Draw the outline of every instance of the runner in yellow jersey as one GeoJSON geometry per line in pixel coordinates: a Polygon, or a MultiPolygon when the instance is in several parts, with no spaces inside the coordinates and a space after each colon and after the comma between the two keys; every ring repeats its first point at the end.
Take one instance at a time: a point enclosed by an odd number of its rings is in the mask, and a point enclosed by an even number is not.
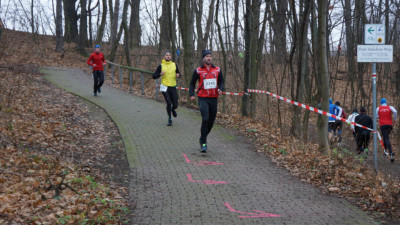
{"type": "Polygon", "coordinates": [[[176,88],[177,84],[176,79],[180,77],[180,73],[178,68],[176,64],[171,61],[171,53],[167,50],[164,55],[164,58],[161,63],[157,68],[153,75],[153,79],[157,79],[161,76],[161,81],[160,90],[164,97],[167,104],[168,121],[167,126],[172,126],[171,112],[174,117],[177,117],[176,109],[178,108],[178,97],[176,88]]]}

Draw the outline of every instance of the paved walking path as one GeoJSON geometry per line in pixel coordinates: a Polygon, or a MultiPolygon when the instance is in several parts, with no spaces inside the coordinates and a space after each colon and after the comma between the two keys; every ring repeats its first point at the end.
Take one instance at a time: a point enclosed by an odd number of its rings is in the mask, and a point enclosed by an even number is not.
{"type": "Polygon", "coordinates": [[[134,208],[131,224],[331,224],[375,224],[368,215],[346,201],[342,199],[325,195],[310,185],[300,181],[281,168],[277,168],[268,158],[261,156],[253,150],[254,146],[245,138],[235,135],[232,131],[216,126],[209,138],[209,151],[205,156],[199,153],[200,116],[198,112],[185,108],[178,108],[178,118],[173,120],[173,127],[166,127],[167,119],[165,109],[165,104],[129,94],[106,85],[102,89],[102,93],[97,97],[92,96],[92,78],[78,69],[54,69],[48,68],[43,70],[47,78],[58,86],[89,100],[104,108],[118,126],[125,144],[127,154],[131,169],[130,201],[134,208]]]}

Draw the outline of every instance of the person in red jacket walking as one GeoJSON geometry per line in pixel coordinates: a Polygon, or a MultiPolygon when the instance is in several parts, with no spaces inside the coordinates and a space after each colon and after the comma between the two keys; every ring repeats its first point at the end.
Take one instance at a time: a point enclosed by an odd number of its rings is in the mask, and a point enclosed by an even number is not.
{"type": "Polygon", "coordinates": [[[212,64],[212,55],[211,51],[207,50],[202,50],[203,65],[197,68],[193,73],[189,89],[189,93],[191,101],[195,100],[194,93],[195,86],[197,81],[199,81],[199,85],[197,90],[198,102],[200,110],[202,116],[201,135],[199,142],[200,142],[201,150],[202,154],[207,152],[207,137],[210,132],[212,128],[217,114],[218,96],[222,94],[222,90],[224,89],[224,81],[222,72],[220,68],[212,64]]]}
{"type": "Polygon", "coordinates": [[[384,150],[385,155],[387,155],[386,149],[390,150],[389,151],[391,162],[394,162],[394,153],[392,149],[389,137],[390,133],[393,128],[393,126],[396,122],[397,117],[397,113],[396,109],[392,106],[388,106],[385,98],[381,98],[381,106],[376,109],[377,113],[377,118],[379,118],[380,129],[381,129],[385,149],[384,150]],[[394,117],[392,119],[392,115],[393,113],[394,117]]]}
{"type": "Polygon", "coordinates": [[[97,93],[101,93],[101,89],[100,89],[104,82],[104,77],[103,68],[106,64],[103,53],[100,52],[100,45],[96,45],[94,53],[91,54],[87,62],[87,64],[92,66],[93,68],[94,88],[94,96],[97,96],[97,93]]]}

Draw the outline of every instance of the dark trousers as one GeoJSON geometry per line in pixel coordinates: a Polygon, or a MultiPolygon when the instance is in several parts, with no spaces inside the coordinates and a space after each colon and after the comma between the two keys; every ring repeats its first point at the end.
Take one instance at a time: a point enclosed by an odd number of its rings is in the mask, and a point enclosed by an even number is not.
{"type": "Polygon", "coordinates": [[[210,132],[212,128],[217,114],[217,110],[218,100],[217,98],[203,98],[199,97],[198,100],[200,110],[202,118],[201,133],[200,143],[202,144],[207,143],[207,137],[210,132]]]}
{"type": "Polygon", "coordinates": [[[174,110],[178,108],[178,97],[176,87],[168,87],[167,91],[162,93],[167,104],[167,105],[166,109],[169,117],[170,120],[171,118],[171,110],[174,110]]]}
{"type": "Polygon", "coordinates": [[[357,149],[360,151],[364,151],[364,149],[368,148],[368,146],[370,139],[370,132],[368,131],[361,131],[357,133],[357,139],[356,137],[357,145],[357,149]]]}
{"type": "Polygon", "coordinates": [[[94,85],[94,93],[97,93],[101,86],[103,85],[104,81],[104,75],[103,71],[93,71],[94,85]]]}
{"type": "Polygon", "coordinates": [[[388,149],[390,154],[392,154],[392,150],[391,143],[389,137],[390,133],[393,128],[391,125],[382,125],[384,126],[380,126],[381,132],[382,132],[383,140],[384,145],[385,149],[388,149]]]}
{"type": "Polygon", "coordinates": [[[352,132],[353,136],[355,139],[356,144],[358,144],[358,138],[357,133],[353,130],[352,132]]]}

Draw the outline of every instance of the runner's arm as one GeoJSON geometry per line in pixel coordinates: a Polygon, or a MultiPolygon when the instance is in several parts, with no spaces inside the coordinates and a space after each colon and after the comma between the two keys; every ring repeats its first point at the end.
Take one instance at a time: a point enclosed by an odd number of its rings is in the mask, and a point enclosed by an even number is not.
{"type": "Polygon", "coordinates": [[[379,106],[376,110],[376,118],[379,119],[379,106]]]}
{"type": "Polygon", "coordinates": [[[161,75],[161,65],[159,65],[156,70],[153,74],[153,79],[158,79],[161,75]]]}
{"type": "Polygon", "coordinates": [[[335,107],[338,109],[338,113],[337,116],[341,117],[342,112],[342,108],[337,106],[335,107]]]}
{"type": "Polygon", "coordinates": [[[191,97],[194,96],[194,91],[196,83],[199,78],[199,75],[196,70],[194,70],[191,81],[189,87],[189,94],[191,97]]]}
{"type": "Polygon", "coordinates": [[[390,108],[392,112],[394,115],[394,124],[397,120],[397,113],[396,109],[392,106],[390,106],[390,108]]]}
{"type": "Polygon", "coordinates": [[[177,65],[176,66],[176,74],[179,74],[179,78],[181,78],[181,74],[177,65]]]}
{"type": "Polygon", "coordinates": [[[218,82],[217,80],[218,84],[218,89],[222,91],[224,90],[224,82],[222,70],[221,70],[218,76],[218,82]]]}
{"type": "MultiPolygon", "coordinates": [[[[355,117],[357,117],[353,114],[349,116],[349,121],[351,122],[355,122],[355,117]]],[[[351,129],[354,131],[355,131],[355,127],[352,123],[351,125],[351,129]]]]}
{"type": "Polygon", "coordinates": [[[373,129],[373,123],[372,118],[369,117],[369,126],[368,127],[372,129],[373,129]]]}
{"type": "Polygon", "coordinates": [[[104,55],[102,57],[103,66],[105,66],[107,64],[105,60],[104,55]]]}
{"type": "MultiPolygon", "coordinates": [[[[359,115],[355,117],[354,120],[355,123],[359,123],[359,116],[361,115],[359,115]]],[[[357,133],[358,132],[360,128],[358,126],[354,126],[355,129],[353,130],[357,133]]]]}
{"type": "Polygon", "coordinates": [[[87,64],[91,66],[93,66],[92,59],[92,54],[87,61],[87,64]]]}

